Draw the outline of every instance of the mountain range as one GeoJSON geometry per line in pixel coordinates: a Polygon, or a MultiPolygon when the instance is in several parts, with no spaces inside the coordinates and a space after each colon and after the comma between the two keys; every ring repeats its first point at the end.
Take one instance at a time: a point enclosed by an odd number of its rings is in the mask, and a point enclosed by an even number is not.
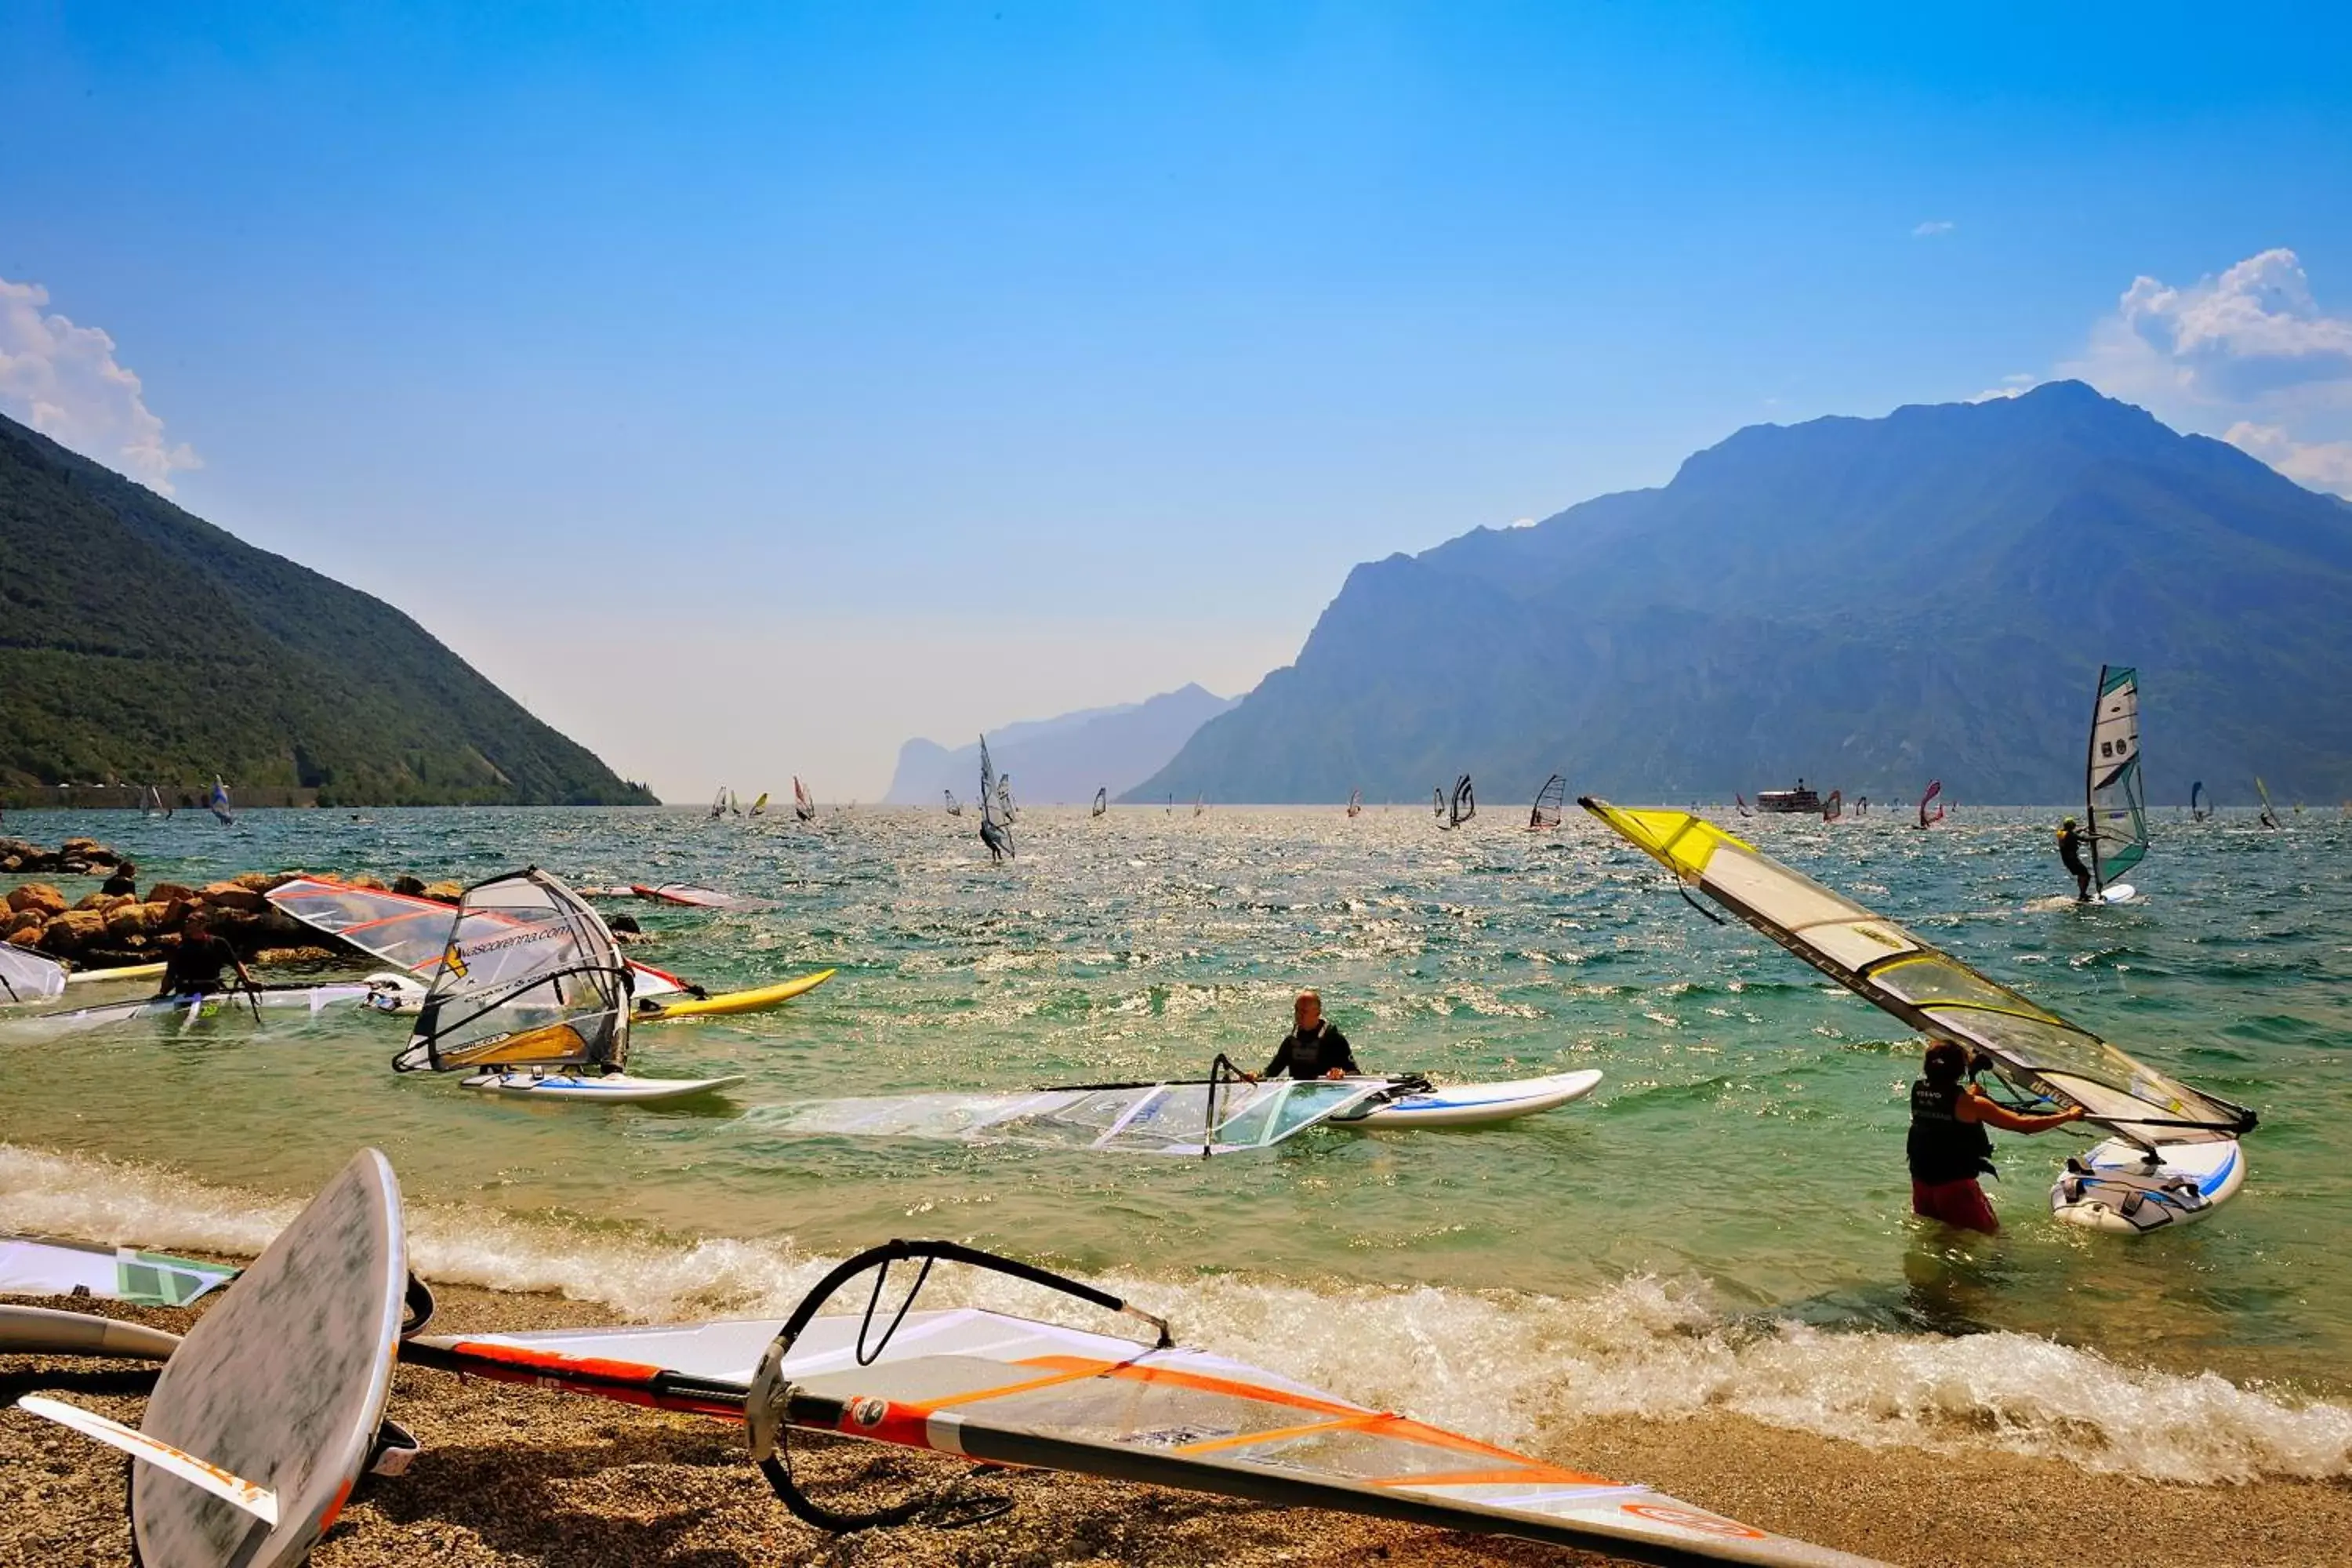
{"type": "Polygon", "coordinates": [[[654,798],[528,712],[399,610],[285,559],[257,549],[17,423],[0,416],[0,789],[106,780],[204,787],[217,773],[233,786],[316,790],[321,804],[629,804],[654,798]]]}
{"type": "MultiPolygon", "coordinates": [[[[1000,773],[1013,775],[1015,799],[1033,804],[1089,802],[1098,787],[1117,797],[1165,764],[1202,723],[1231,708],[1234,702],[1191,684],[1141,702],[1080,710],[1053,719],[1008,724],[988,734],[991,755],[1000,773]]],[[[902,745],[887,801],[897,805],[939,805],[946,790],[969,802],[978,787],[978,742],[953,750],[919,738],[902,745]]]]}
{"type": "Polygon", "coordinates": [[[1823,789],[1913,799],[1932,776],[1963,801],[2033,803],[2079,800],[2092,697],[2102,664],[2137,666],[2150,798],[2178,804],[2199,779],[2223,802],[2248,800],[2258,771],[2283,798],[2352,796],[2352,505],[2304,489],[2231,445],[2171,430],[2144,411],[2065,381],[2013,397],[1744,429],[1686,459],[1667,486],[1595,498],[1529,527],[1477,530],[1423,552],[1357,565],[1299,653],[1130,794],[1270,802],[1427,799],[1431,787],[1470,770],[1490,803],[1529,793],[1555,770],[1575,789],[1643,800],[1719,799],[1804,778],[1823,789]]]}

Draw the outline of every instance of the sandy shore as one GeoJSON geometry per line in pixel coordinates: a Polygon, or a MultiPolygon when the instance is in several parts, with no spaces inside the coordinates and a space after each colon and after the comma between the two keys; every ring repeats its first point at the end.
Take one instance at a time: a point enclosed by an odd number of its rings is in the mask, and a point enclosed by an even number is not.
{"type": "MultiPolygon", "coordinates": [[[[752,1568],[782,1563],[978,1568],[1221,1563],[1328,1568],[1371,1562],[1416,1568],[1600,1563],[1580,1553],[1304,1510],[1284,1510],[1134,1486],[1033,1473],[988,1476],[975,1485],[1014,1500],[1010,1514],[964,1530],[905,1529],[833,1540],[792,1519],[747,1461],[738,1426],[404,1368],[396,1384],[394,1412],[425,1445],[406,1476],[368,1483],[311,1560],[320,1568],[752,1568]]],[[[1595,1421],[1562,1427],[1536,1447],[1542,1457],[1653,1485],[1759,1525],[1904,1565],[2036,1565],[2084,1561],[2250,1564],[2352,1564],[2352,1483],[2273,1482],[2243,1487],[2186,1487],[2091,1475],[2060,1463],[1986,1453],[1961,1460],[1863,1448],[1723,1415],[1680,1422],[1595,1421]]],[[[113,1454],[11,1408],[0,1412],[0,1564],[41,1568],[121,1568],[129,1563],[125,1464],[113,1454]]],[[[50,1391],[135,1423],[152,1372],[132,1364],[0,1358],[0,1402],[50,1391]]],[[[795,1445],[803,1482],[819,1498],[874,1497],[961,1468],[855,1443],[795,1445]]],[[[549,1298],[444,1289],[436,1328],[485,1330],[607,1321],[601,1308],[549,1298]]],[[[194,1312],[112,1309],[115,1315],[184,1331],[194,1312]]]]}

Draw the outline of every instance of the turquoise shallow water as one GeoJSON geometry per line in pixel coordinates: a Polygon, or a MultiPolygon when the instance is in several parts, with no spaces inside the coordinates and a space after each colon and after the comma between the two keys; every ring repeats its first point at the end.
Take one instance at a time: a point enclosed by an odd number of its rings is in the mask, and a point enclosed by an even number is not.
{"type": "Polygon", "coordinates": [[[175,880],[280,868],[471,879],[536,862],[579,882],[689,880],[770,900],[726,914],[619,903],[656,936],[633,955],[721,990],[837,964],[835,982],[774,1015],[640,1029],[633,1066],[651,1075],[748,1074],[734,1098],[685,1110],[518,1106],[387,1070],[404,1026],[360,1014],[123,1028],[53,1047],[8,1046],[0,1124],[0,1224],[184,1245],[247,1246],[362,1142],[386,1150],[418,1210],[420,1262],[448,1276],[593,1295],[636,1313],[774,1309],[819,1260],[894,1235],[944,1234],[1113,1279],[1192,1310],[1197,1335],[1260,1357],[1286,1343],[1299,1373],[1507,1439],[1580,1413],[1728,1408],[1864,1441],[1993,1442],[2154,1475],[2352,1474],[2352,825],[2331,809],[2265,832],[2246,816],[2162,821],[2135,907],[2076,909],[2047,846],[2053,813],[1969,809],[1928,834],[1892,818],[1745,824],[1766,848],[2170,1070],[2262,1111],[2244,1194],[2201,1226],[2129,1241],[2055,1226],[2044,1194],[2074,1138],[2002,1139],[2001,1238],[1958,1243],[1910,1221],[1901,1144],[1916,1041],[1749,931],[1702,921],[1655,867],[1577,813],[1558,835],[1528,835],[1503,809],[1450,835],[1421,811],[1024,812],[1019,860],[992,868],[964,822],[929,812],[829,811],[818,823],[706,821],[698,810],[253,812],[227,831],[205,819],[21,814],[10,830],[45,842],[89,832],[175,880]],[[1579,1106],[1488,1132],[1373,1136],[1313,1132],[1267,1154],[1208,1161],[790,1133],[775,1108],[835,1096],[1200,1074],[1219,1050],[1260,1066],[1300,984],[1318,985],[1366,1065],[1466,1079],[1600,1068],[1604,1084],[1579,1106]]]}

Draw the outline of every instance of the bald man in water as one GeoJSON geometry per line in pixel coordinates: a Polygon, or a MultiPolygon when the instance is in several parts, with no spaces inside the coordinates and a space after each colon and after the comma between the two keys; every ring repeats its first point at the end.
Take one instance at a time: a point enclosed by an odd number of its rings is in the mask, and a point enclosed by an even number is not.
{"type": "Polygon", "coordinates": [[[1244,1075],[1253,1082],[1287,1071],[1294,1079],[1335,1079],[1360,1074],[1350,1046],[1341,1031],[1323,1019],[1319,994],[1311,990],[1299,992],[1294,1003],[1295,1029],[1283,1039],[1275,1056],[1261,1075],[1244,1075]]]}

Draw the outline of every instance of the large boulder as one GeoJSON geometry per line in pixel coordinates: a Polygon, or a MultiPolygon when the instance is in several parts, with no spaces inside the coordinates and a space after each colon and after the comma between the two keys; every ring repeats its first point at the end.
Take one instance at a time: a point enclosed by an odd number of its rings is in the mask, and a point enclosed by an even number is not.
{"type": "Polygon", "coordinates": [[[395,893],[413,897],[425,895],[427,887],[422,879],[413,875],[404,875],[397,878],[392,882],[390,890],[395,893]]]}
{"type": "Polygon", "coordinates": [[[105,911],[121,903],[137,901],[132,896],[119,894],[110,894],[100,891],[87,895],[73,906],[78,910],[105,911]]]}
{"type": "Polygon", "coordinates": [[[371,876],[362,875],[350,878],[348,885],[359,889],[380,891],[388,890],[384,883],[380,879],[371,876]]]}
{"type": "Polygon", "coordinates": [[[126,901],[108,910],[105,917],[105,928],[110,938],[119,941],[156,935],[173,927],[181,912],[181,906],[167,903],[126,901]]]}
{"type": "Polygon", "coordinates": [[[40,944],[45,951],[59,956],[72,956],[106,935],[104,916],[95,911],[73,910],[53,916],[43,928],[40,944]]]}
{"type": "Polygon", "coordinates": [[[0,936],[13,936],[19,931],[30,931],[35,940],[52,914],[37,909],[28,909],[19,911],[0,910],[0,936]]]}
{"type": "Polygon", "coordinates": [[[193,902],[197,899],[196,891],[190,887],[172,882],[158,882],[150,887],[146,895],[146,901],[159,903],[193,902]]]}
{"type": "Polygon", "coordinates": [[[40,925],[30,925],[13,930],[0,940],[10,945],[29,949],[37,948],[39,944],[43,932],[40,925]]]}
{"type": "Polygon", "coordinates": [[[9,909],[16,911],[37,910],[51,916],[66,912],[68,906],[63,895],[54,887],[46,883],[32,882],[22,885],[9,893],[7,900],[9,909]]]}
{"type": "Polygon", "coordinates": [[[233,881],[225,880],[209,884],[198,890],[197,897],[205,904],[218,910],[257,912],[268,906],[261,894],[233,881]]]}
{"type": "Polygon", "coordinates": [[[229,879],[238,886],[258,894],[267,892],[281,879],[276,874],[262,872],[249,872],[229,879]]]}
{"type": "Polygon", "coordinates": [[[455,880],[443,880],[427,885],[422,889],[422,897],[454,905],[463,898],[464,887],[455,880]]]}

